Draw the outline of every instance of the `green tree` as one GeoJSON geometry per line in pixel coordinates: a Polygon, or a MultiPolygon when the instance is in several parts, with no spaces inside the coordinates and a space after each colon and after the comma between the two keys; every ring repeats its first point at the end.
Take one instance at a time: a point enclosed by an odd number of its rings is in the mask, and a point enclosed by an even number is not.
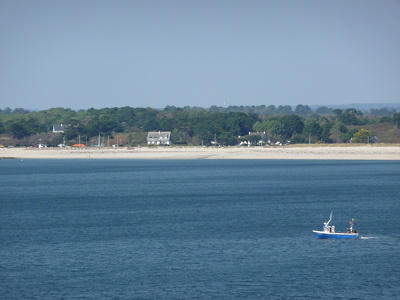
{"type": "Polygon", "coordinates": [[[46,132],[47,127],[42,124],[40,124],[38,120],[30,115],[29,116],[24,122],[26,128],[32,133],[30,134],[46,132]]]}
{"type": "Polygon", "coordinates": [[[396,113],[396,111],[397,110],[388,108],[384,107],[386,108],[375,109],[371,109],[370,112],[371,115],[382,116],[389,117],[396,113]]]}
{"type": "Polygon", "coordinates": [[[315,112],[318,114],[331,114],[333,113],[333,109],[325,107],[326,106],[321,106],[323,107],[318,107],[315,112]]]}
{"type": "Polygon", "coordinates": [[[321,126],[322,130],[321,134],[321,138],[320,138],[323,142],[328,143],[332,143],[332,140],[330,138],[330,131],[333,125],[334,124],[330,122],[326,122],[321,126]]]}
{"type": "Polygon", "coordinates": [[[122,126],[115,121],[111,116],[107,115],[104,115],[100,116],[98,124],[99,126],[99,132],[105,134],[110,134],[113,132],[122,132],[123,130],[122,126]]]}
{"type": "Polygon", "coordinates": [[[393,122],[396,126],[396,127],[400,129],[400,112],[393,114],[392,118],[393,122]]]}
{"type": "Polygon", "coordinates": [[[296,106],[295,111],[294,111],[296,115],[298,115],[306,117],[312,114],[313,112],[311,108],[307,105],[302,105],[300,104],[296,106]]]}
{"type": "Polygon", "coordinates": [[[21,139],[25,137],[27,137],[31,135],[31,133],[28,128],[27,128],[23,122],[12,122],[12,123],[8,125],[7,131],[15,138],[17,139],[21,139]]]}
{"type": "Polygon", "coordinates": [[[176,128],[172,130],[171,135],[171,140],[173,144],[187,144],[187,141],[182,131],[176,128]]]}
{"type": "Polygon", "coordinates": [[[354,108],[349,108],[348,110],[347,108],[345,112],[353,114],[357,116],[363,116],[363,113],[361,111],[357,110],[354,108]]]}
{"type": "Polygon", "coordinates": [[[210,143],[215,137],[218,131],[217,130],[214,125],[208,122],[196,122],[193,126],[193,131],[195,136],[197,136],[200,141],[205,144],[210,144],[210,143]]]}
{"type": "Polygon", "coordinates": [[[339,121],[346,125],[358,125],[359,123],[359,121],[357,117],[354,113],[345,111],[345,112],[342,113],[339,118],[339,121]]]}
{"type": "Polygon", "coordinates": [[[158,123],[157,116],[157,111],[150,108],[139,108],[135,109],[135,126],[136,126],[144,131],[149,131],[160,130],[159,121],[158,123]]]}
{"type": "Polygon", "coordinates": [[[251,113],[252,114],[247,114],[239,112],[231,112],[227,114],[221,114],[221,116],[223,120],[221,126],[222,128],[236,136],[240,135],[244,135],[251,131],[253,127],[253,125],[258,119],[258,118],[255,114],[251,113]]]}
{"type": "Polygon", "coordinates": [[[12,112],[11,108],[7,107],[3,110],[0,109],[0,114],[4,115],[7,114],[11,114],[12,112]]]}
{"type": "Polygon", "coordinates": [[[156,118],[151,118],[146,121],[143,122],[143,131],[156,131],[161,130],[160,124],[156,118]]]}
{"type": "Polygon", "coordinates": [[[309,143],[311,143],[311,139],[319,140],[321,136],[322,132],[322,128],[321,127],[318,123],[314,121],[315,122],[306,122],[306,123],[303,130],[303,134],[306,139],[308,139],[309,143]]]}
{"type": "Polygon", "coordinates": [[[25,108],[15,108],[13,111],[14,114],[27,114],[31,111],[28,110],[23,109],[25,108]]]}
{"type": "Polygon", "coordinates": [[[253,126],[253,130],[257,132],[259,132],[268,131],[267,127],[268,121],[264,120],[265,121],[257,121],[253,126]]]}
{"type": "Polygon", "coordinates": [[[372,135],[371,136],[371,132],[368,130],[362,129],[360,130],[354,134],[352,139],[352,143],[369,143],[372,135]]]}
{"type": "Polygon", "coordinates": [[[265,110],[264,114],[267,115],[273,115],[277,114],[276,111],[277,110],[275,106],[276,105],[269,105],[265,110]]]}
{"type": "Polygon", "coordinates": [[[237,142],[236,138],[232,133],[228,132],[224,132],[218,136],[217,139],[217,143],[221,145],[235,145],[237,142]]]}
{"type": "Polygon", "coordinates": [[[333,109],[333,113],[335,114],[337,118],[339,118],[343,112],[343,110],[341,109],[333,109]]]}
{"type": "Polygon", "coordinates": [[[280,122],[276,120],[270,120],[267,124],[267,129],[268,135],[272,137],[273,138],[277,138],[282,135],[284,128],[281,122],[280,122]]]}
{"type": "Polygon", "coordinates": [[[113,117],[114,120],[120,124],[124,123],[125,124],[129,126],[133,126],[135,122],[135,113],[133,108],[125,106],[125,107],[118,108],[113,117]]]}
{"type": "Polygon", "coordinates": [[[161,130],[166,131],[173,131],[174,127],[174,120],[171,118],[166,117],[162,117],[159,121],[160,127],[161,130]]]}
{"type": "Polygon", "coordinates": [[[297,134],[293,135],[289,142],[292,144],[298,144],[305,143],[306,141],[306,140],[302,135],[297,134]]]}
{"type": "MultiPolygon", "coordinates": [[[[335,142],[338,143],[342,142],[346,139],[348,139],[342,134],[346,134],[348,131],[347,127],[341,122],[340,121],[336,121],[332,126],[330,129],[330,139],[335,142]]],[[[350,137],[348,138],[349,140],[350,138],[350,137]]]]}
{"type": "MultiPolygon", "coordinates": [[[[65,130],[64,134],[60,134],[60,136],[64,136],[66,141],[74,140],[75,139],[79,137],[79,135],[83,133],[82,128],[81,128],[77,126],[70,126],[65,130]]],[[[91,133],[90,136],[94,136],[95,134],[99,134],[99,132],[98,131],[94,131],[92,135],[91,133]]]]}
{"type": "Polygon", "coordinates": [[[301,134],[303,130],[304,126],[304,123],[301,118],[297,115],[287,115],[280,118],[280,122],[281,122],[283,126],[282,135],[285,138],[289,138],[293,136],[291,135],[297,134],[301,134]]]}
{"type": "Polygon", "coordinates": [[[291,107],[292,106],[287,105],[283,106],[281,105],[276,109],[275,113],[278,115],[292,115],[294,113],[291,107]]]}

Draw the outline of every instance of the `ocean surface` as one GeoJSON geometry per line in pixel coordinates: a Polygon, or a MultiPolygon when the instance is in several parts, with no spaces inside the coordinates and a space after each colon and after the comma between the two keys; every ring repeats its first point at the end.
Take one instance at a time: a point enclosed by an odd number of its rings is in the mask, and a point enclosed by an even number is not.
{"type": "Polygon", "coordinates": [[[400,299],[400,161],[212,160],[0,160],[0,299],[364,299],[400,299]],[[335,229],[345,231],[353,217],[361,238],[355,240],[319,240],[312,233],[312,229],[321,229],[332,210],[335,229]]]}

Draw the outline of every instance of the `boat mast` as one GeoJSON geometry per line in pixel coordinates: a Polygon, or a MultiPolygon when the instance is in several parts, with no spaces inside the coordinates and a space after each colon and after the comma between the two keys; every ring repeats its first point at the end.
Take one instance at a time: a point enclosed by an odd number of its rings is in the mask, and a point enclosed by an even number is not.
{"type": "Polygon", "coordinates": [[[328,226],[332,219],[332,211],[331,211],[329,220],[328,221],[326,224],[326,226],[328,226]]]}

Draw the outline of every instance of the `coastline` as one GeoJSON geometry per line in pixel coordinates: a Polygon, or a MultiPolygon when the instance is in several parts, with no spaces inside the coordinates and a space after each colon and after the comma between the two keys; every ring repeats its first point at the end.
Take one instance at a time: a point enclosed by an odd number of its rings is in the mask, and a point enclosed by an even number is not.
{"type": "Polygon", "coordinates": [[[400,160],[400,145],[384,145],[380,144],[368,145],[359,144],[354,146],[349,144],[342,145],[296,145],[277,147],[193,147],[188,146],[152,147],[119,148],[115,149],[107,148],[44,148],[40,149],[36,148],[2,148],[0,151],[0,159],[108,159],[300,159],[323,160],[400,160]]]}

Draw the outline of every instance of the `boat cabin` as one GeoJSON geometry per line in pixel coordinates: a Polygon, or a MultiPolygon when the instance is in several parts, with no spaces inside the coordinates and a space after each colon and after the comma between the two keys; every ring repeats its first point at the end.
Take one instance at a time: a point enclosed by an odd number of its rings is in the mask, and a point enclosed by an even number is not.
{"type": "Polygon", "coordinates": [[[335,233],[335,226],[328,226],[327,223],[324,223],[324,232],[335,233]]]}

